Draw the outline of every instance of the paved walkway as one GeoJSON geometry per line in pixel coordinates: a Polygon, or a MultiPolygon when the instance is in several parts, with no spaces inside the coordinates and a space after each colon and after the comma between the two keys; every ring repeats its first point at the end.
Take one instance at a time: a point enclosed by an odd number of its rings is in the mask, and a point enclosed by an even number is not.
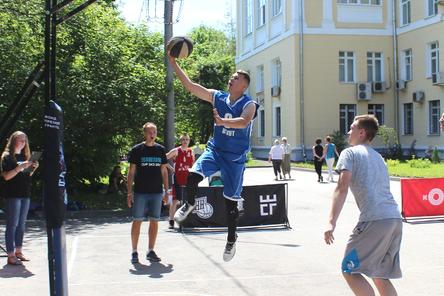
{"type": "MultiPolygon", "coordinates": [[[[292,296],[343,296],[352,295],[340,273],[340,263],[346,240],[357,219],[358,212],[351,194],[348,199],[338,223],[335,245],[327,246],[323,241],[323,232],[326,224],[334,183],[317,184],[314,172],[292,170],[295,180],[289,181],[289,218],[292,230],[253,230],[240,232],[236,257],[231,262],[223,263],[222,256],[226,233],[203,233],[183,234],[168,230],[167,221],[161,221],[156,250],[163,261],[151,264],[141,256],[141,264],[134,266],[130,263],[130,220],[126,217],[72,219],[67,222],[67,248],[69,287],[69,295],[81,296],[98,295],[141,295],[233,296],[263,296],[267,295],[292,296]]],[[[400,296],[421,295],[434,296],[443,295],[444,285],[442,279],[444,272],[443,239],[444,223],[404,224],[404,233],[401,257],[401,264],[404,275],[402,279],[394,281],[400,296]]],[[[25,239],[25,252],[32,260],[23,267],[8,266],[4,257],[0,266],[0,295],[49,295],[47,264],[47,250],[45,228],[41,221],[30,221],[25,239]]],[[[271,167],[246,170],[245,181],[247,185],[274,183],[271,167]]],[[[147,243],[147,224],[143,223],[139,253],[145,254],[147,243]]],[[[400,183],[392,180],[391,184],[396,200],[400,198],[400,183]]],[[[1,221],[0,232],[3,237],[4,221],[1,221]]]]}

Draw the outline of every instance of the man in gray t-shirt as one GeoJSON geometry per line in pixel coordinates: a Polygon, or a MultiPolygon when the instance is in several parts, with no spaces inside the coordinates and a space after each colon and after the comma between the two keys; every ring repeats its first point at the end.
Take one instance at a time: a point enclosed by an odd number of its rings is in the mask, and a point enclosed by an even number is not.
{"type": "Polygon", "coordinates": [[[370,145],[378,130],[378,120],[372,115],[356,116],[350,128],[348,141],[352,147],[345,149],[340,155],[337,166],[340,175],[337,186],[334,192],[328,227],[324,234],[324,238],[327,244],[332,244],[334,240],[333,233],[335,229],[337,220],[345,202],[349,187],[353,194],[360,212],[359,220],[348,241],[342,264],[343,275],[353,292],[357,295],[374,295],[374,290],[363,275],[370,277],[381,295],[397,295],[390,279],[401,277],[399,258],[399,253],[402,234],[402,222],[398,206],[390,191],[388,170],[380,154],[373,149],[370,145]]]}

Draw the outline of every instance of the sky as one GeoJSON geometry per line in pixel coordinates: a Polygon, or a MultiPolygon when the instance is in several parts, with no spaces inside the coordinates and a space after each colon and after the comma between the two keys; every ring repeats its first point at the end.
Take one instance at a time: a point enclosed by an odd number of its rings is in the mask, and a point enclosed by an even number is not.
{"type": "MultiPolygon", "coordinates": [[[[203,24],[204,25],[224,30],[229,20],[226,16],[230,10],[235,20],[235,4],[236,0],[182,0],[182,11],[178,22],[173,25],[173,35],[185,35],[190,32],[193,28],[203,24]]],[[[149,15],[151,20],[148,24],[149,30],[163,32],[163,14],[164,0],[118,0],[119,8],[127,22],[136,24],[147,20],[149,15]],[[153,19],[157,15],[159,19],[153,19]],[[154,9],[157,3],[157,10],[154,9]],[[148,3],[149,5],[149,14],[148,11],[148,3]]],[[[173,18],[176,18],[179,8],[180,0],[174,0],[173,18]]]]}

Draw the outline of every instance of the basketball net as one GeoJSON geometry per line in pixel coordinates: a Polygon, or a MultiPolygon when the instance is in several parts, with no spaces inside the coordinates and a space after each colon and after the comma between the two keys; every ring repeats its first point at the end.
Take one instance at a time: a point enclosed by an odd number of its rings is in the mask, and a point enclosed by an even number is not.
{"type": "Polygon", "coordinates": [[[174,24],[178,22],[181,16],[183,7],[183,0],[141,0],[143,1],[141,10],[139,18],[139,22],[144,20],[148,22],[154,23],[165,24],[164,15],[164,1],[172,1],[173,5],[171,5],[173,12],[172,23],[169,24],[174,24]]]}

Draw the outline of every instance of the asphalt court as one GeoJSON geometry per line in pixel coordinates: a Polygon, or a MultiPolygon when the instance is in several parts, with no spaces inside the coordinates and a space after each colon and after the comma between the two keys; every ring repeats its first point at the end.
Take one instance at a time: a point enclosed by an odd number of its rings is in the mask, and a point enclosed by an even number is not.
{"type": "MultiPolygon", "coordinates": [[[[357,221],[358,210],[350,193],[338,223],[334,245],[328,246],[323,242],[323,234],[327,220],[334,183],[317,184],[315,172],[293,170],[292,175],[295,179],[289,181],[288,213],[291,229],[256,230],[240,231],[236,255],[232,261],[227,263],[221,259],[226,237],[226,232],[182,233],[168,230],[168,221],[160,221],[156,251],[163,261],[151,264],[144,258],[147,246],[147,223],[143,223],[139,245],[140,264],[134,265],[130,264],[130,219],[123,216],[75,219],[66,222],[67,267],[69,280],[69,295],[160,295],[217,296],[314,295],[353,295],[340,274],[340,263],[348,236],[357,221]]],[[[442,253],[444,223],[403,223],[404,230],[401,257],[402,279],[392,281],[401,295],[443,295],[442,275],[444,271],[444,257],[442,253]]],[[[7,266],[5,257],[0,259],[0,295],[49,295],[45,225],[40,221],[30,221],[25,238],[24,251],[32,260],[23,267],[7,266]]],[[[250,185],[275,183],[271,168],[246,169],[244,184],[250,185]]],[[[400,185],[398,181],[391,181],[391,188],[396,200],[400,200],[400,185]]],[[[0,223],[0,242],[3,246],[4,221],[0,223]]]]}

